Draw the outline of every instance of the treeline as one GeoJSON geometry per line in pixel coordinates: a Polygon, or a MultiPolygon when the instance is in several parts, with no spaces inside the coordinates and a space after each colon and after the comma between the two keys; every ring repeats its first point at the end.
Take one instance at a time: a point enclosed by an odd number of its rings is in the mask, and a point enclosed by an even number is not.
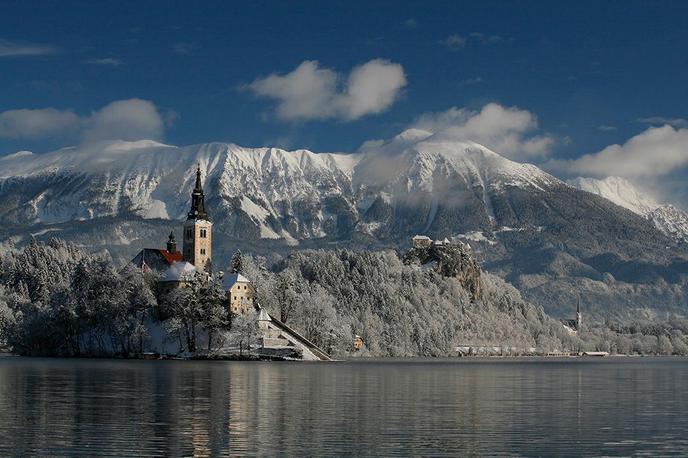
{"type": "Polygon", "coordinates": [[[53,238],[48,245],[33,242],[20,251],[7,253],[0,258],[0,336],[14,352],[25,355],[92,355],[133,354],[143,352],[148,334],[146,322],[155,304],[155,298],[149,279],[133,269],[118,271],[109,262],[87,254],[73,245],[53,238]]]}
{"type": "MultiPolygon", "coordinates": [[[[535,346],[540,351],[570,351],[593,350],[627,354],[688,354],[688,321],[677,319],[670,322],[621,325],[603,324],[587,326],[577,335],[571,334],[541,309],[524,301],[517,290],[496,276],[482,273],[480,300],[474,300],[456,279],[415,265],[405,265],[394,252],[299,251],[270,266],[264,259],[236,254],[226,272],[239,271],[253,281],[259,305],[327,351],[340,356],[350,353],[354,335],[360,335],[366,345],[359,354],[374,356],[453,356],[455,346],[501,346],[524,351],[535,346]]],[[[150,350],[156,341],[164,341],[176,352],[191,354],[220,352],[231,346],[243,348],[257,335],[254,320],[228,316],[225,293],[217,276],[209,282],[202,276],[193,277],[188,288],[178,289],[162,297],[156,297],[157,276],[130,268],[118,269],[108,261],[55,238],[47,244],[33,242],[21,250],[0,254],[0,342],[21,355],[111,355],[134,356],[150,350]]]]}

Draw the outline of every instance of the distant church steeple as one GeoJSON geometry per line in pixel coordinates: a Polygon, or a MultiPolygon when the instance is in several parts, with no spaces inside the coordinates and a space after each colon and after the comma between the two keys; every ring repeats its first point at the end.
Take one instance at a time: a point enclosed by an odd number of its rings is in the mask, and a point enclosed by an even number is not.
{"type": "Polygon", "coordinates": [[[576,317],[576,330],[580,330],[581,329],[582,321],[582,316],[580,306],[580,298],[579,296],[577,304],[576,317]]]}
{"type": "Polygon", "coordinates": [[[184,260],[192,264],[199,270],[211,271],[212,225],[205,209],[203,188],[202,187],[200,163],[197,168],[195,186],[192,192],[191,208],[187,216],[187,220],[184,225],[183,252],[184,260]]]}

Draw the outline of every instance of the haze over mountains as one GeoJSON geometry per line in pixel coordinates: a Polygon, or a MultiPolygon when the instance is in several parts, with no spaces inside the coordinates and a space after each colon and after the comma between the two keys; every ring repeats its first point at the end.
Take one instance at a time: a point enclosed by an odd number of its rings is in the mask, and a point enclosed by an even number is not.
{"type": "Polygon", "coordinates": [[[121,263],[144,245],[162,246],[168,228],[177,228],[186,214],[196,163],[208,174],[205,183],[208,210],[215,225],[216,257],[221,265],[238,246],[257,253],[284,252],[301,247],[408,248],[408,238],[419,232],[436,238],[453,238],[469,242],[484,268],[511,281],[529,299],[556,315],[570,315],[579,296],[587,313],[628,318],[687,312],[684,286],[688,277],[688,254],[683,239],[675,235],[688,226],[682,211],[659,205],[614,178],[601,183],[577,179],[574,187],[531,165],[513,162],[478,144],[412,128],[390,140],[354,154],[314,153],[306,150],[288,151],[272,148],[247,148],[218,142],[178,148],[150,141],[101,143],[87,147],[67,148],[39,156],[24,152],[0,159],[0,220],[3,224],[2,239],[22,243],[30,238],[57,235],[96,250],[106,249],[121,263]]]}

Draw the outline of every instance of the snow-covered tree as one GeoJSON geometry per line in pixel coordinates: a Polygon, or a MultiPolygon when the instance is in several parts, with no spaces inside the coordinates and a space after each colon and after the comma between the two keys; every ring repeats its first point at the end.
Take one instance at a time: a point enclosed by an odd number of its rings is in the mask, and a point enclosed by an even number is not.
{"type": "Polygon", "coordinates": [[[254,343],[259,336],[258,325],[254,314],[246,314],[233,317],[231,328],[226,335],[226,339],[230,344],[239,348],[240,355],[242,355],[245,350],[250,351],[254,343]]]}
{"type": "Polygon", "coordinates": [[[243,268],[243,257],[241,251],[237,250],[232,257],[230,263],[230,267],[229,272],[230,274],[237,273],[243,273],[244,269],[243,268]]]}

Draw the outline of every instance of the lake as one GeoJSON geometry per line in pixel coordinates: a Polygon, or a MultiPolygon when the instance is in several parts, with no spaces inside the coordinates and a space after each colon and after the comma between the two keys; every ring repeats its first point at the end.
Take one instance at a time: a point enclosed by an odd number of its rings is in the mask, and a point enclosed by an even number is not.
{"type": "Polygon", "coordinates": [[[339,455],[508,456],[688,454],[688,358],[452,359],[383,360],[327,363],[159,361],[53,359],[0,357],[0,455],[120,455],[124,456],[205,455],[339,455]]]}

